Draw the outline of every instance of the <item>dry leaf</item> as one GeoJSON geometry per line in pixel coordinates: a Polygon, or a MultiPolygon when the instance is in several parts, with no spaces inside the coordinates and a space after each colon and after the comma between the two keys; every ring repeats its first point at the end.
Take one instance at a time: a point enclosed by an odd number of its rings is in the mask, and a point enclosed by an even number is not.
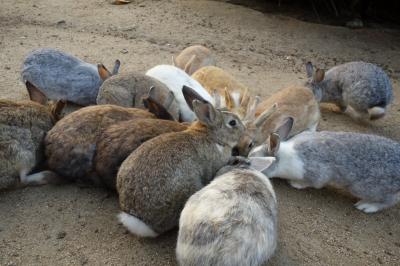
{"type": "Polygon", "coordinates": [[[118,5],[122,5],[131,3],[131,1],[127,0],[116,0],[111,4],[118,5]]]}

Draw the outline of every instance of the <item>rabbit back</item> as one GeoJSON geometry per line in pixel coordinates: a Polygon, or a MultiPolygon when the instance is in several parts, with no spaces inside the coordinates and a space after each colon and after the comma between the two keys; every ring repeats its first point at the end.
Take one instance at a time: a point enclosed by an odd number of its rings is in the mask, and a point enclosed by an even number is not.
{"type": "Polygon", "coordinates": [[[305,132],[296,136],[288,142],[293,143],[293,147],[299,157],[304,164],[304,181],[312,186],[319,188],[328,185],[348,188],[353,195],[362,199],[378,202],[383,202],[389,200],[400,192],[400,144],[387,138],[373,135],[345,132],[332,132],[325,131],[321,132],[305,132]]]}
{"type": "Polygon", "coordinates": [[[277,239],[277,210],[275,194],[267,177],[258,172],[246,169],[236,169],[218,177],[205,187],[189,198],[182,212],[179,223],[179,233],[176,253],[179,265],[260,265],[271,257],[276,247],[277,239]]]}
{"type": "Polygon", "coordinates": [[[137,148],[143,143],[155,137],[165,133],[182,131],[187,129],[188,125],[183,124],[173,121],[154,119],[138,119],[133,122],[131,121],[124,121],[111,126],[102,133],[97,144],[97,149],[95,159],[95,164],[96,172],[107,186],[112,189],[116,189],[116,178],[118,169],[124,160],[137,148]]]}
{"type": "Polygon", "coordinates": [[[64,177],[73,179],[82,178],[93,170],[93,160],[96,150],[96,145],[98,138],[103,131],[109,126],[120,121],[131,120],[138,118],[154,118],[154,115],[144,110],[133,108],[128,108],[112,105],[100,105],[85,107],[66,116],[57,123],[48,133],[45,139],[46,156],[48,160],[48,167],[64,177]]]}
{"type": "Polygon", "coordinates": [[[85,62],[67,53],[55,49],[45,48],[32,51],[25,59],[22,66],[21,77],[24,82],[28,81],[38,88],[51,100],[58,100],[63,99],[84,106],[96,103],[96,97],[100,86],[102,82],[96,66],[85,62]]]}

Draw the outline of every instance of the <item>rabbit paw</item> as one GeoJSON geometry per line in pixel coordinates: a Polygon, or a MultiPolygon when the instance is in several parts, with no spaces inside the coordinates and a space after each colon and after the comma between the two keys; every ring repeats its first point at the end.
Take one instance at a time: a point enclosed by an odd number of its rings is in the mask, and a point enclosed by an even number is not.
{"type": "Polygon", "coordinates": [[[289,183],[293,188],[300,189],[304,189],[308,187],[309,187],[309,185],[303,182],[299,181],[289,181],[289,183]]]}
{"type": "Polygon", "coordinates": [[[355,204],[355,206],[357,209],[366,213],[374,213],[384,208],[384,205],[380,203],[368,202],[363,201],[361,200],[355,204]]]}

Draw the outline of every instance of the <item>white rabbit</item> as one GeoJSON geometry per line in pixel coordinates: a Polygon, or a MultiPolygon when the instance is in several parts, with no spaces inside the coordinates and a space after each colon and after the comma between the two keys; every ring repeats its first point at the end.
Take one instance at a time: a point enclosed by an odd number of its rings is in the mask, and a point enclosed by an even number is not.
{"type": "Polygon", "coordinates": [[[189,108],[183,95],[182,90],[183,85],[187,86],[191,88],[195,91],[204,99],[210,103],[214,105],[214,101],[210,94],[195,80],[182,70],[174,66],[170,65],[159,65],[147,71],[146,75],[154,78],[160,81],[166,85],[174,94],[180,108],[180,116],[182,121],[189,122],[193,121],[196,117],[193,111],[189,108]]]}

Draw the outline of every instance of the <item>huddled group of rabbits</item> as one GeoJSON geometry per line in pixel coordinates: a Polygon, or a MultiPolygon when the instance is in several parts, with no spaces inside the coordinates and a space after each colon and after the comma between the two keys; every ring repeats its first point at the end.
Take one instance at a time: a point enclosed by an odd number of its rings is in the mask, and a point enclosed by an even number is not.
{"type": "Polygon", "coordinates": [[[311,63],[306,64],[307,82],[283,88],[264,100],[253,94],[230,74],[217,66],[213,53],[204,46],[196,45],[185,49],[173,59],[172,65],[157,65],[144,74],[136,72],[119,73],[120,63],[118,59],[111,73],[103,64],[92,65],[62,51],[54,49],[39,49],[30,53],[23,62],[21,75],[31,100],[18,102],[0,99],[0,189],[29,185],[78,181],[105,187],[118,191],[120,209],[119,220],[133,234],[143,237],[155,237],[180,225],[176,253],[179,265],[260,265],[271,257],[277,245],[277,200],[269,178],[279,177],[287,180],[295,188],[335,186],[346,190],[359,199],[354,207],[367,213],[376,212],[400,202],[400,144],[384,137],[350,132],[317,131],[320,115],[319,102],[333,103],[357,120],[374,120],[384,116],[393,97],[391,82],[383,70],[375,65],[363,62],[352,62],[334,67],[325,73],[322,69],[314,69],[311,63]],[[69,102],[83,107],[62,117],[64,105],[69,102]]]}

